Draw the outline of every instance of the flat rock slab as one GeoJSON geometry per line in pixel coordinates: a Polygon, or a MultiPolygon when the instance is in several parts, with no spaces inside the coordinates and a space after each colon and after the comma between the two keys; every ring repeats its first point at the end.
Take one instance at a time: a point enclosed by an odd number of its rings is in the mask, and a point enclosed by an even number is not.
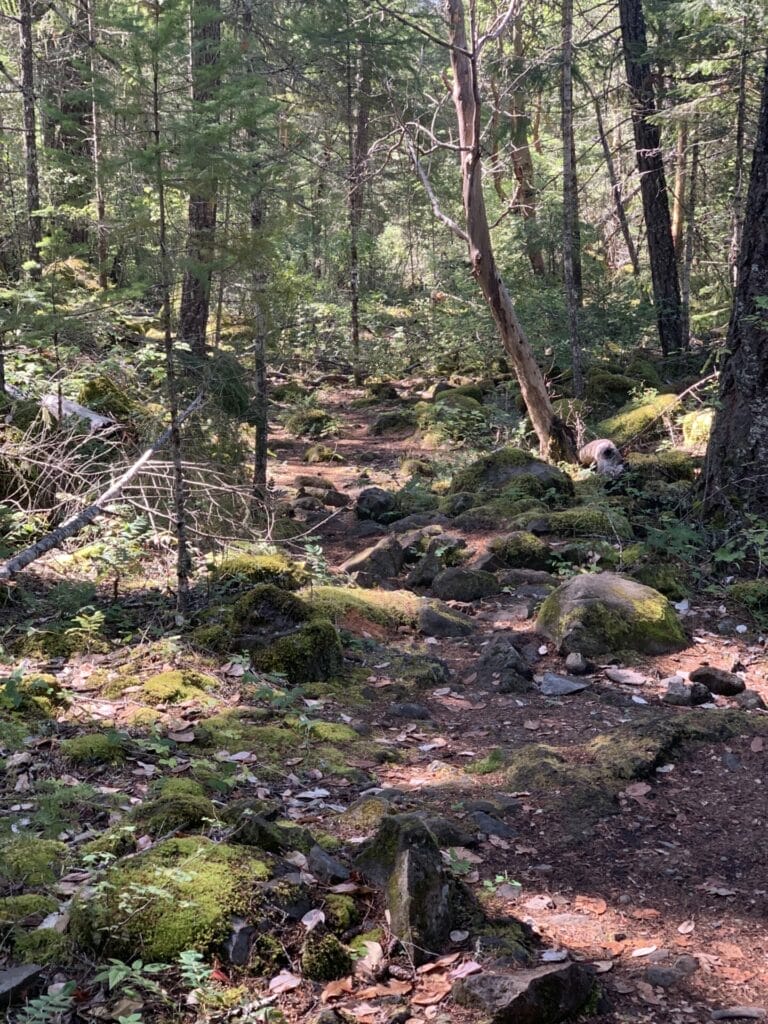
{"type": "Polygon", "coordinates": [[[742,678],[735,674],[728,671],[704,665],[690,673],[689,677],[691,682],[704,684],[712,693],[727,697],[733,697],[743,692],[746,688],[746,684],[742,678]]]}
{"type": "Polygon", "coordinates": [[[634,669],[612,668],[608,668],[605,672],[606,677],[611,681],[622,685],[639,686],[648,683],[648,676],[634,669]]]}
{"type": "Polygon", "coordinates": [[[554,673],[548,672],[543,675],[538,688],[541,693],[546,696],[567,696],[581,692],[587,688],[588,684],[582,680],[567,676],[554,673]]]}
{"type": "Polygon", "coordinates": [[[564,965],[555,965],[505,974],[482,973],[457,980],[453,985],[452,996],[459,1005],[477,1007],[490,1015],[491,1024],[557,1024],[577,1014],[591,994],[594,984],[594,974],[581,964],[572,963],[564,965]]]}
{"type": "Polygon", "coordinates": [[[40,966],[35,964],[27,964],[0,971],[0,1007],[9,1006],[17,997],[21,997],[26,991],[38,978],[44,969],[40,966]]]}

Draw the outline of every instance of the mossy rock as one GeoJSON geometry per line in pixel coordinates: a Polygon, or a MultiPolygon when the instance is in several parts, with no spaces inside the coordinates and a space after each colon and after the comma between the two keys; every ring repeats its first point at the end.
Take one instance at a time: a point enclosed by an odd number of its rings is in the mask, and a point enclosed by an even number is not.
{"type": "Polygon", "coordinates": [[[481,384],[468,384],[445,388],[435,393],[433,401],[437,404],[444,402],[450,403],[461,397],[466,397],[471,399],[478,403],[482,403],[486,391],[481,384]]]}
{"type": "Polygon", "coordinates": [[[308,446],[303,456],[303,461],[311,465],[317,464],[338,462],[340,463],[344,461],[343,456],[327,445],[319,444],[308,446]]]}
{"type": "Polygon", "coordinates": [[[386,591],[353,587],[345,588],[324,585],[311,588],[301,594],[316,614],[342,626],[346,620],[359,617],[371,623],[392,627],[403,625],[413,625],[417,622],[421,599],[409,591],[400,590],[386,591]]]}
{"type": "Polygon", "coordinates": [[[600,422],[596,429],[598,436],[611,438],[617,446],[627,444],[642,435],[645,441],[663,435],[665,428],[665,419],[672,415],[678,400],[675,394],[660,394],[652,398],[637,398],[627,403],[613,416],[600,422]]]}
{"type": "Polygon", "coordinates": [[[100,414],[114,417],[116,419],[127,419],[136,411],[136,407],[129,397],[129,390],[124,383],[120,383],[108,376],[103,374],[86,381],[81,387],[77,397],[79,403],[89,409],[100,414]]]}
{"type": "Polygon", "coordinates": [[[634,389],[638,387],[638,381],[629,376],[613,372],[600,367],[594,367],[588,371],[585,377],[585,396],[593,409],[606,409],[617,408],[625,403],[634,389]]]}
{"type": "Polygon", "coordinates": [[[254,666],[266,672],[282,673],[292,686],[331,678],[341,670],[343,664],[341,643],[337,632],[330,620],[318,619],[302,626],[290,635],[283,637],[264,647],[251,651],[254,666]]]}
{"type": "Polygon", "coordinates": [[[166,791],[162,792],[158,798],[146,801],[132,812],[131,819],[139,824],[145,832],[154,837],[177,831],[190,832],[206,829],[216,818],[216,811],[212,802],[201,793],[166,791]]]}
{"type": "Polygon", "coordinates": [[[291,434],[297,437],[316,437],[327,436],[333,432],[335,425],[335,421],[331,415],[319,408],[301,408],[290,414],[285,420],[285,428],[291,434]]]}
{"type": "Polygon", "coordinates": [[[399,516],[403,517],[424,512],[428,512],[436,510],[439,504],[439,497],[428,489],[419,479],[410,482],[404,487],[395,493],[395,509],[399,516]]]}
{"type": "Polygon", "coordinates": [[[686,569],[679,564],[647,562],[631,570],[632,577],[641,583],[656,590],[672,601],[680,601],[687,597],[689,592],[684,582],[687,574],[686,569]]]}
{"type": "Polygon", "coordinates": [[[625,370],[626,375],[634,380],[636,384],[643,384],[648,388],[661,389],[663,385],[662,377],[657,367],[649,357],[639,353],[632,356],[626,365],[625,370]]]}
{"type": "Polygon", "coordinates": [[[279,402],[295,402],[307,398],[311,395],[311,391],[296,381],[289,381],[276,385],[270,389],[270,397],[279,402]]]}
{"type": "Polygon", "coordinates": [[[405,408],[380,414],[371,425],[370,434],[374,436],[383,436],[415,431],[417,424],[417,417],[415,411],[409,408],[405,408]]]}
{"type": "Polygon", "coordinates": [[[106,653],[109,649],[108,643],[102,638],[75,630],[71,633],[67,626],[63,625],[57,628],[49,630],[30,630],[16,646],[17,652],[22,655],[40,657],[48,659],[59,658],[67,659],[78,653],[106,653]]]}
{"type": "Polygon", "coordinates": [[[674,482],[681,481],[692,482],[696,475],[696,464],[689,454],[674,450],[668,450],[650,454],[630,453],[626,458],[625,463],[631,474],[631,482],[640,487],[646,487],[659,481],[674,482]]]}
{"type": "Polygon", "coordinates": [[[68,848],[61,842],[29,836],[14,838],[0,846],[0,877],[15,885],[36,886],[50,884],[56,881],[61,872],[68,848]]]}
{"type": "Polygon", "coordinates": [[[326,924],[332,932],[343,934],[357,924],[361,916],[360,911],[355,901],[351,896],[342,894],[330,894],[325,898],[324,910],[326,917],[326,924]]]}
{"type": "Polygon", "coordinates": [[[493,540],[489,548],[506,568],[527,568],[541,570],[548,570],[552,563],[552,552],[549,545],[533,534],[525,531],[518,531],[493,540]]]}
{"type": "Polygon", "coordinates": [[[400,397],[399,393],[392,382],[388,380],[380,380],[376,381],[367,382],[366,388],[370,397],[378,401],[399,401],[400,397]]]}
{"type": "Polygon", "coordinates": [[[259,554],[250,554],[246,552],[232,552],[217,560],[211,565],[209,570],[213,580],[218,583],[236,582],[254,586],[264,583],[272,584],[285,590],[297,590],[309,582],[311,575],[303,563],[293,561],[281,553],[259,554]]]}
{"type": "Polygon", "coordinates": [[[683,435],[683,442],[686,448],[698,452],[704,451],[708,443],[714,421],[715,411],[710,408],[704,408],[687,413],[680,418],[680,424],[683,435]]]}
{"type": "Polygon", "coordinates": [[[634,535],[631,525],[625,515],[617,509],[594,506],[577,506],[569,509],[537,515],[533,513],[526,513],[516,518],[516,523],[537,533],[543,533],[574,537],[604,537],[630,541],[634,535]]]}
{"type": "Polygon", "coordinates": [[[307,854],[314,844],[316,840],[310,831],[297,823],[286,819],[274,820],[275,814],[274,808],[265,802],[249,798],[244,798],[229,803],[222,812],[222,820],[233,828],[228,841],[235,844],[259,848],[271,853],[283,853],[296,850],[307,854]]]}
{"type": "Polygon", "coordinates": [[[494,773],[503,769],[508,761],[505,752],[500,748],[492,748],[486,756],[470,763],[465,768],[465,772],[469,774],[484,775],[494,773]]]}
{"type": "Polygon", "coordinates": [[[125,760],[126,754],[126,738],[115,731],[109,731],[104,733],[86,733],[62,741],[60,748],[63,755],[75,764],[118,764],[125,760]]]}
{"type": "Polygon", "coordinates": [[[322,935],[313,930],[306,938],[300,959],[303,976],[313,981],[326,982],[342,978],[352,973],[354,965],[350,951],[334,935],[328,934],[322,935]]]}
{"type": "Polygon", "coordinates": [[[247,916],[255,907],[254,882],[268,878],[270,873],[268,862],[251,854],[247,849],[213,842],[202,837],[168,839],[145,854],[115,864],[106,871],[104,888],[91,898],[78,897],[73,904],[70,931],[77,944],[125,960],[140,955],[148,961],[171,962],[184,950],[209,951],[229,935],[232,915],[247,916]],[[148,900],[147,892],[155,894],[148,900]]]}
{"type": "Polygon", "coordinates": [[[734,603],[750,612],[761,616],[768,613],[768,579],[760,578],[759,579],[739,581],[729,586],[727,592],[728,596],[734,603]]]}
{"type": "Polygon", "coordinates": [[[679,621],[672,607],[663,595],[652,589],[613,573],[579,575],[562,585],[547,598],[539,611],[536,628],[554,641],[563,652],[579,652],[588,656],[609,653],[615,655],[623,651],[659,654],[680,650],[687,642],[679,621]]]}
{"type": "Polygon", "coordinates": [[[51,897],[40,894],[30,893],[0,898],[0,929],[8,926],[25,924],[29,921],[29,926],[34,927],[38,924],[49,914],[58,910],[59,906],[58,902],[51,897]]]}
{"type": "Polygon", "coordinates": [[[208,703],[207,693],[218,685],[216,678],[193,671],[185,670],[170,670],[150,676],[143,684],[141,690],[141,698],[149,704],[175,704],[191,700],[204,700],[208,703]]]}
{"type": "Polygon", "coordinates": [[[69,963],[72,958],[72,945],[68,936],[60,933],[53,929],[45,928],[26,932],[17,930],[14,934],[14,953],[15,957],[25,963],[35,963],[43,965],[63,965],[69,963]]]}
{"type": "Polygon", "coordinates": [[[442,441],[461,442],[478,439],[487,436],[489,420],[489,411],[478,401],[465,395],[455,395],[451,392],[445,392],[446,400],[435,403],[421,402],[414,407],[418,425],[428,443],[438,444],[442,441]]]}
{"type": "Polygon", "coordinates": [[[432,479],[437,475],[436,470],[429,460],[409,457],[403,460],[400,465],[400,469],[402,473],[413,478],[432,479]]]}
{"type": "Polygon", "coordinates": [[[392,806],[385,798],[374,795],[361,797],[347,808],[338,819],[354,831],[365,835],[374,832],[379,826],[383,818],[392,812],[392,806]]]}
{"type": "Polygon", "coordinates": [[[455,474],[451,482],[449,493],[493,491],[499,492],[521,477],[534,477],[538,483],[567,497],[573,495],[573,484],[567,475],[553,466],[533,457],[530,453],[516,447],[506,447],[475,461],[455,474]]]}

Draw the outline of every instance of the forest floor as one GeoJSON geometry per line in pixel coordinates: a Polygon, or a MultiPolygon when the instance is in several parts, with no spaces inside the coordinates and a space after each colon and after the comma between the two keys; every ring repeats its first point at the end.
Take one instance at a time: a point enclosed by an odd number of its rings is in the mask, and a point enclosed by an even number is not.
{"type": "MultiPolygon", "coordinates": [[[[351,722],[367,743],[347,756],[350,772],[324,771],[312,757],[311,742],[297,744],[278,772],[260,773],[261,750],[233,750],[248,771],[233,790],[238,797],[253,791],[278,803],[293,821],[339,838],[343,857],[376,830],[343,811],[371,789],[390,788],[398,810],[424,811],[462,823],[474,841],[448,855],[452,868],[481,898],[487,910],[521,919],[539,935],[546,963],[568,958],[594,965],[603,997],[584,1020],[664,1024],[711,1020],[713,1011],[749,1007],[752,1020],[768,1007],[768,770],[768,714],[759,710],[743,713],[743,730],[664,748],[663,755],[604,795],[583,787],[599,744],[642,721],[664,727],[681,716],[719,716],[735,705],[725,697],[692,712],[662,703],[663,679],[705,664],[737,672],[768,703],[768,667],[763,636],[748,618],[746,633],[717,630],[727,613],[715,596],[693,594],[683,616],[691,646],[677,654],[620,661],[607,656],[584,679],[588,688],[567,697],[547,697],[537,691],[505,694],[477,680],[476,659],[493,636],[512,630],[518,649],[526,648],[536,674],[567,671],[553,644],[535,631],[534,603],[513,591],[458,606],[479,628],[466,638],[425,638],[411,626],[373,622],[352,612],[336,620],[344,637],[355,636],[378,652],[372,659],[347,646],[347,665],[364,671],[363,685],[338,687],[307,704],[306,715],[331,722],[351,722]],[[555,789],[511,787],[516,754],[535,743],[557,750],[564,766],[555,789]],[[447,681],[407,690],[386,651],[438,657],[448,668],[447,681]],[[611,681],[605,671],[619,666],[636,670],[630,684],[611,681]],[[683,977],[669,970],[685,955],[695,957],[697,968],[683,977]],[[474,822],[490,811],[494,836],[474,822]],[[376,749],[394,754],[383,764],[376,749]]],[[[220,681],[210,707],[193,698],[160,710],[160,731],[178,739],[171,752],[145,740],[121,765],[73,765],[60,757],[59,737],[112,726],[125,729],[143,704],[138,685],[114,698],[103,693],[103,675],[125,664],[129,648],[59,659],[27,659],[25,668],[54,674],[72,701],[58,728],[25,739],[31,761],[6,762],[1,819],[20,835],[41,806],[35,792],[48,779],[120,797],[122,811],[142,803],[160,773],[182,777],[194,769],[196,733],[210,716],[249,703],[238,684],[237,665],[225,657],[200,661],[184,644],[149,645],[138,675],[180,667],[200,667],[220,681]]],[[[275,494],[289,496],[299,475],[316,472],[349,498],[349,508],[308,514],[308,527],[321,545],[330,572],[378,538],[361,536],[353,501],[364,485],[395,489],[406,482],[399,466],[404,457],[452,458],[450,451],[424,451],[413,437],[372,437],[370,423],[385,406],[351,408],[349,402],[363,392],[326,388],[321,403],[338,420],[338,434],[329,443],[345,460],[310,468],[302,460],[306,446],[279,430],[271,442],[275,494]]],[[[453,971],[487,969],[488,954],[460,936],[452,953],[427,972],[388,978],[360,975],[337,991],[303,979],[294,960],[287,965],[287,990],[276,1001],[290,1021],[313,1021],[325,1006],[362,1023],[478,1021],[484,1014],[454,1005],[450,993],[453,971]]],[[[119,815],[86,803],[57,833],[71,848],[111,826],[119,815]]],[[[86,962],[80,954],[75,970],[60,968],[54,979],[80,978],[82,1019],[110,1018],[85,981],[86,962]]],[[[363,916],[357,931],[386,928],[380,899],[352,875],[363,916]]],[[[65,906],[90,869],[71,863],[67,874],[46,888],[65,906]]],[[[471,561],[485,552],[495,532],[464,534],[471,561]]],[[[267,985],[222,963],[218,975],[223,984],[267,985]]],[[[52,562],[30,587],[48,588],[62,569],[52,562]]],[[[174,1019],[144,996],[144,1021],[174,1019]]],[[[211,1010],[207,1020],[229,1019],[211,1010]]]]}

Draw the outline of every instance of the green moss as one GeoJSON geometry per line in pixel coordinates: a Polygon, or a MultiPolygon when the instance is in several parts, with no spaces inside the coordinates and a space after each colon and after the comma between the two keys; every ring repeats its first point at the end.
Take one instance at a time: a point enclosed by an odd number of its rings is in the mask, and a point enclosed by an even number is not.
{"type": "Polygon", "coordinates": [[[664,417],[672,413],[678,400],[675,394],[661,394],[651,398],[640,398],[630,401],[613,416],[600,422],[596,428],[598,435],[608,437],[618,445],[626,444],[634,440],[642,434],[645,440],[660,435],[664,430],[664,417]]]}
{"type": "Polygon", "coordinates": [[[355,960],[365,957],[369,951],[365,943],[370,942],[382,944],[384,940],[384,934],[382,928],[375,928],[359,934],[350,941],[349,947],[355,960]]]}
{"type": "Polygon", "coordinates": [[[226,653],[232,647],[232,638],[231,633],[227,625],[219,623],[199,626],[192,631],[190,635],[192,642],[196,648],[205,651],[222,654],[226,653]]]}
{"type": "Polygon", "coordinates": [[[482,775],[494,773],[502,769],[506,763],[506,757],[504,751],[500,748],[492,748],[486,756],[470,763],[465,768],[465,772],[472,774],[482,775]]]}
{"type": "Polygon", "coordinates": [[[343,456],[326,445],[320,444],[316,444],[308,447],[304,453],[303,460],[310,465],[315,464],[338,462],[344,462],[343,456]]]}
{"type": "Polygon", "coordinates": [[[459,442],[488,435],[489,412],[480,402],[466,395],[444,392],[445,399],[436,403],[420,402],[414,407],[419,429],[425,434],[425,439],[436,444],[442,440],[459,442]]]}
{"type": "Polygon", "coordinates": [[[622,374],[612,372],[600,367],[594,367],[587,372],[585,380],[585,395],[592,408],[605,410],[618,407],[625,403],[632,392],[638,385],[638,381],[622,374]]]}
{"type": "Polygon", "coordinates": [[[745,580],[737,582],[728,587],[727,594],[732,601],[741,607],[753,613],[762,615],[768,612],[768,579],[745,580]]]}
{"type": "Polygon", "coordinates": [[[164,793],[156,799],[147,801],[132,812],[132,819],[141,825],[146,832],[154,837],[178,830],[187,832],[199,830],[209,826],[211,821],[216,819],[216,811],[212,802],[202,794],[182,793],[164,793]]]}
{"type": "Polygon", "coordinates": [[[661,374],[650,358],[639,353],[635,353],[629,360],[626,366],[625,373],[637,383],[642,384],[649,388],[660,389],[663,385],[661,374]]]}
{"type": "Polygon", "coordinates": [[[8,881],[19,885],[35,886],[53,883],[59,875],[68,849],[62,842],[26,836],[13,839],[0,846],[0,861],[3,877],[8,881]]]}
{"type": "Polygon", "coordinates": [[[536,496],[541,493],[542,485],[569,497],[573,491],[572,482],[567,475],[538,460],[528,452],[514,447],[505,447],[470,464],[455,475],[451,481],[450,493],[469,492],[475,494],[482,492],[504,490],[515,484],[524,487],[531,477],[536,480],[536,496]]]}
{"type": "Polygon", "coordinates": [[[262,628],[271,626],[275,621],[287,620],[295,625],[307,621],[311,618],[312,612],[308,605],[299,598],[283,589],[270,584],[260,584],[239,598],[233,605],[231,611],[232,623],[245,629],[254,627],[262,628]]]}
{"type": "Polygon", "coordinates": [[[502,561],[505,566],[545,570],[551,566],[552,560],[552,553],[548,545],[533,534],[522,530],[494,540],[490,546],[491,551],[502,561]]]}
{"type": "Polygon", "coordinates": [[[100,860],[102,855],[109,855],[109,858],[121,857],[135,851],[136,829],[135,825],[119,824],[103,833],[95,839],[83,844],[80,848],[80,853],[85,856],[96,855],[100,860]]]}
{"type": "Polygon", "coordinates": [[[414,480],[395,493],[396,510],[403,516],[436,510],[440,499],[418,480],[414,480]]]}
{"type": "Polygon", "coordinates": [[[260,933],[255,936],[250,952],[249,967],[256,975],[267,976],[271,975],[281,966],[287,962],[287,955],[281,942],[271,934],[260,933]]]}
{"type": "Polygon", "coordinates": [[[66,695],[62,690],[61,684],[55,675],[44,673],[30,673],[24,675],[19,685],[19,689],[30,696],[44,698],[51,704],[64,705],[68,702],[66,695]]]}
{"type": "Polygon", "coordinates": [[[233,552],[219,559],[210,568],[211,577],[217,582],[235,582],[246,583],[254,586],[258,584],[272,584],[284,590],[297,590],[309,582],[310,574],[302,563],[294,562],[281,553],[255,555],[244,552],[233,552]]]}
{"type": "Polygon", "coordinates": [[[348,827],[359,833],[367,834],[373,831],[378,827],[385,816],[391,813],[392,807],[385,799],[373,795],[360,798],[341,814],[340,820],[348,827]]]}
{"type": "Polygon", "coordinates": [[[628,468],[631,472],[633,482],[642,487],[658,481],[694,481],[696,473],[696,465],[689,454],[674,450],[666,450],[651,454],[630,453],[625,460],[628,468]]]}
{"type": "MultiPolygon", "coordinates": [[[[575,506],[577,507],[556,512],[548,512],[542,516],[534,516],[537,522],[541,519],[547,533],[578,537],[586,536],[605,537],[627,540],[633,538],[633,530],[626,516],[616,509],[591,506],[575,506]]],[[[517,519],[521,526],[531,521],[532,515],[527,513],[517,519]]]]}
{"type": "Polygon", "coordinates": [[[270,396],[277,402],[294,402],[310,396],[311,392],[297,381],[289,381],[273,386],[270,392],[270,396]]]}
{"type": "Polygon", "coordinates": [[[78,653],[106,653],[110,648],[104,639],[84,631],[77,630],[70,632],[68,627],[63,625],[59,628],[48,630],[31,629],[16,646],[18,654],[47,658],[69,658],[78,653]]]}
{"type": "Polygon", "coordinates": [[[697,451],[705,449],[708,443],[714,419],[714,409],[699,409],[683,415],[680,420],[683,436],[683,442],[687,448],[697,451]]]}
{"type": "Polygon", "coordinates": [[[436,471],[433,465],[427,459],[411,458],[406,458],[401,462],[400,467],[401,472],[407,476],[428,479],[433,479],[436,475],[436,471]]]}
{"type": "Polygon", "coordinates": [[[189,670],[169,670],[149,677],[142,686],[141,693],[142,699],[151,704],[172,703],[178,703],[189,700],[200,700],[207,692],[218,685],[218,681],[213,677],[189,670]]]}
{"type": "Polygon", "coordinates": [[[330,678],[342,669],[342,649],[337,631],[330,621],[319,619],[308,623],[292,634],[278,639],[265,648],[251,652],[254,665],[263,671],[283,673],[291,685],[298,685],[315,680],[330,678]]]}
{"type": "Polygon", "coordinates": [[[158,723],[161,717],[159,712],[150,708],[140,707],[129,712],[124,720],[129,727],[133,729],[142,730],[150,729],[158,723]]]}
{"type": "Polygon", "coordinates": [[[633,569],[631,575],[641,583],[658,591],[668,598],[674,601],[680,601],[687,597],[689,592],[685,584],[687,570],[681,565],[669,563],[646,563],[633,569]]]}
{"type": "Polygon", "coordinates": [[[66,964],[71,960],[72,953],[70,940],[67,936],[54,930],[45,928],[27,932],[18,930],[14,934],[14,955],[24,963],[37,963],[43,965],[66,964]]]}
{"type": "Polygon", "coordinates": [[[0,898],[0,927],[18,924],[28,918],[35,919],[35,923],[39,923],[49,914],[59,909],[59,904],[55,899],[39,894],[27,893],[25,894],[0,898]]]}
{"type": "Polygon", "coordinates": [[[414,410],[406,408],[380,414],[372,424],[370,428],[371,436],[383,436],[408,430],[413,431],[417,424],[417,417],[414,410]]]}
{"type": "Polygon", "coordinates": [[[82,946],[103,950],[106,954],[126,959],[139,955],[150,961],[172,961],[185,949],[205,951],[223,941],[229,933],[233,914],[246,916],[253,908],[255,882],[269,877],[269,865],[243,848],[214,843],[201,837],[166,840],[147,853],[116,864],[105,873],[105,886],[91,899],[80,897],[73,904],[70,928],[74,939],[82,946]]]}
{"type": "Polygon", "coordinates": [[[468,384],[454,387],[438,392],[433,399],[436,404],[444,402],[452,403],[459,397],[466,397],[471,399],[478,403],[482,403],[485,392],[484,388],[478,384],[468,384]]]}
{"type": "Polygon", "coordinates": [[[407,590],[383,591],[358,588],[344,588],[329,586],[319,586],[303,592],[302,596],[317,615],[338,623],[350,615],[358,615],[370,622],[386,626],[413,625],[417,620],[421,599],[407,590]]]}
{"type": "Polygon", "coordinates": [[[360,911],[352,896],[341,894],[331,894],[326,897],[324,908],[327,926],[332,932],[344,933],[354,926],[360,920],[360,911]]]}
{"type": "Polygon", "coordinates": [[[334,723],[322,721],[317,721],[312,723],[311,729],[313,737],[322,742],[337,744],[353,742],[359,739],[358,734],[350,726],[340,723],[334,723]]]}
{"type": "Polygon", "coordinates": [[[61,753],[74,763],[83,764],[118,764],[124,760],[126,755],[125,739],[112,730],[105,733],[86,733],[61,742],[61,753]]]}
{"type": "Polygon", "coordinates": [[[136,409],[129,397],[130,391],[123,383],[119,383],[106,375],[100,375],[85,382],[78,393],[77,401],[82,405],[100,414],[112,416],[118,419],[130,417],[136,409]]]}
{"type": "Polygon", "coordinates": [[[301,956],[301,967],[303,975],[313,981],[330,981],[344,977],[352,972],[353,966],[353,960],[349,950],[333,935],[320,935],[312,931],[307,937],[301,956]]]}
{"type": "Polygon", "coordinates": [[[333,432],[335,424],[333,417],[326,412],[318,408],[300,408],[288,416],[285,420],[285,428],[291,434],[297,437],[305,436],[314,437],[326,436],[333,432]]]}

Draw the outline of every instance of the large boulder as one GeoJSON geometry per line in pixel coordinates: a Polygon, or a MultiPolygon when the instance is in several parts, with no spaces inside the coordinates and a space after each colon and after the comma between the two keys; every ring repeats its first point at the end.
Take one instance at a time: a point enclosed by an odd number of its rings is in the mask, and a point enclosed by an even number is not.
{"type": "Polygon", "coordinates": [[[593,973],[581,963],[567,963],[540,967],[508,974],[480,973],[456,980],[451,995],[459,1005],[479,1008],[489,1016],[490,1024],[553,1024],[573,1018],[588,1000],[595,986],[593,973]]]}
{"type": "Polygon", "coordinates": [[[512,483],[526,484],[528,492],[537,495],[547,490],[552,489],[569,496],[573,494],[573,484],[569,477],[559,469],[534,457],[529,453],[516,447],[505,447],[470,464],[455,475],[451,483],[450,491],[454,494],[461,492],[500,491],[512,483]]]}
{"type": "Polygon", "coordinates": [[[396,502],[394,494],[378,487],[369,487],[359,493],[356,503],[356,513],[359,519],[371,519],[379,522],[395,510],[396,502]]]}
{"type": "Polygon", "coordinates": [[[489,642],[475,665],[478,683],[485,687],[498,687],[498,692],[503,694],[528,692],[533,689],[533,672],[530,665],[514,645],[512,635],[500,631],[489,642]]]}
{"type": "Polygon", "coordinates": [[[487,598],[499,593],[501,588],[493,573],[461,567],[452,567],[443,570],[437,574],[432,583],[432,593],[437,597],[443,600],[454,600],[466,603],[487,598]]]}
{"type": "Polygon", "coordinates": [[[365,587],[373,587],[383,580],[394,578],[399,574],[404,562],[404,552],[403,548],[396,538],[388,535],[372,547],[368,548],[344,562],[340,570],[352,576],[358,585],[365,587]]]}
{"type": "Polygon", "coordinates": [[[476,631],[477,627],[473,620],[468,616],[437,601],[422,603],[418,616],[418,629],[426,636],[436,638],[466,636],[476,631]]]}
{"type": "Polygon", "coordinates": [[[537,629],[556,642],[564,653],[577,651],[586,655],[634,651],[651,654],[659,654],[678,650],[686,646],[686,638],[673,608],[667,599],[657,591],[613,573],[578,575],[556,589],[544,602],[538,616],[537,629]]]}

